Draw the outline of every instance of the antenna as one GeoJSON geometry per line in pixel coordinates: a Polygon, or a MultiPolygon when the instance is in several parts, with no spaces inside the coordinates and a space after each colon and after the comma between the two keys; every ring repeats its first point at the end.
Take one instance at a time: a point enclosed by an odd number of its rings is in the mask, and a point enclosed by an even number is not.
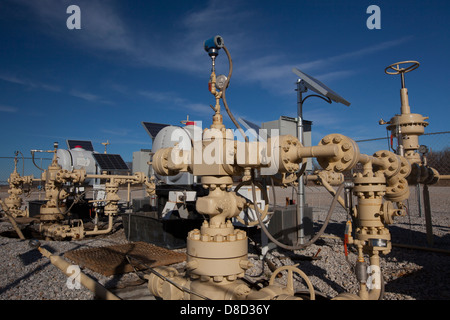
{"type": "Polygon", "coordinates": [[[186,125],[186,126],[191,125],[195,125],[195,121],[193,121],[189,119],[189,115],[187,115],[187,119],[185,120],[180,121],[180,123],[186,125]]]}
{"type": "Polygon", "coordinates": [[[106,141],[108,142],[102,142],[101,144],[105,146],[105,149],[104,154],[107,154],[107,145],[111,144],[109,142],[109,140],[106,141]]]}

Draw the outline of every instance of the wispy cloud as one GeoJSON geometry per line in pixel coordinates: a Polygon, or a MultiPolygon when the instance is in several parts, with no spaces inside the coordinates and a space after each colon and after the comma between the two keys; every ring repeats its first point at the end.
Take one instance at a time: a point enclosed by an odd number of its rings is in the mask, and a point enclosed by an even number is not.
{"type": "Polygon", "coordinates": [[[113,129],[101,129],[102,132],[108,134],[108,135],[121,136],[127,136],[129,135],[131,131],[130,129],[120,128],[115,128],[113,129]]]}
{"type": "Polygon", "coordinates": [[[210,62],[203,57],[205,53],[200,49],[204,40],[211,36],[211,17],[214,17],[215,32],[223,35],[226,43],[233,43],[233,58],[240,63],[240,68],[234,72],[242,80],[258,84],[271,91],[279,94],[291,93],[293,76],[291,70],[295,66],[306,72],[310,71],[320,75],[319,80],[330,81],[354,75],[356,70],[336,70],[332,67],[335,63],[368,56],[400,45],[412,39],[412,37],[405,37],[382,42],[374,45],[335,55],[308,61],[300,61],[294,57],[288,57],[283,54],[270,52],[258,56],[258,50],[254,50],[255,54],[248,55],[248,47],[261,47],[260,36],[256,28],[252,30],[248,22],[258,14],[251,7],[239,1],[231,1],[224,5],[223,1],[211,0],[197,10],[188,11],[181,19],[170,26],[171,37],[161,37],[160,34],[166,30],[157,30],[158,26],[153,26],[154,30],[140,30],[127,22],[115,2],[106,2],[95,0],[77,0],[82,12],[82,32],[71,32],[69,38],[65,24],[66,15],[61,15],[57,8],[66,6],[70,3],[53,0],[30,1],[22,0],[15,1],[30,8],[43,23],[61,25],[61,28],[44,29],[48,32],[53,32],[55,36],[69,40],[90,53],[101,55],[108,53],[108,57],[126,57],[120,61],[125,63],[193,73],[203,70],[210,62]],[[247,26],[243,30],[242,25],[247,26]]]}
{"type": "Polygon", "coordinates": [[[336,116],[335,112],[330,112],[330,108],[334,108],[328,105],[325,107],[307,108],[303,113],[305,118],[314,122],[320,119],[320,125],[323,127],[329,128],[333,128],[338,127],[342,125],[342,119],[336,116]]]}
{"type": "Polygon", "coordinates": [[[212,111],[211,107],[205,104],[199,103],[187,103],[183,106],[187,109],[195,113],[204,115],[205,114],[212,113],[212,111]]]}
{"type": "Polygon", "coordinates": [[[176,93],[170,92],[161,92],[144,90],[137,92],[142,96],[152,101],[166,105],[172,107],[179,109],[189,110],[190,111],[197,114],[203,114],[206,112],[211,112],[211,108],[207,105],[202,103],[195,103],[188,100],[189,99],[179,97],[176,93]]]}
{"type": "Polygon", "coordinates": [[[340,70],[342,71],[337,71],[329,72],[322,74],[317,75],[316,77],[322,81],[327,81],[325,82],[341,79],[357,74],[359,72],[356,70],[340,70]]]}
{"type": "Polygon", "coordinates": [[[92,54],[103,55],[108,52],[108,58],[124,58],[121,62],[134,65],[155,67],[175,70],[183,72],[197,72],[209,63],[204,58],[204,52],[198,48],[202,48],[203,40],[211,36],[211,17],[214,17],[214,25],[227,34],[227,39],[236,43],[244,41],[244,34],[239,25],[252,14],[250,10],[240,10],[241,6],[239,1],[233,2],[228,2],[225,6],[222,1],[214,0],[209,1],[201,9],[188,11],[184,16],[170,27],[171,37],[160,37],[166,30],[154,25],[152,30],[142,30],[127,22],[126,18],[120,12],[119,7],[115,1],[77,0],[76,4],[81,8],[81,30],[76,32],[69,32],[65,26],[67,15],[61,14],[71,2],[54,0],[29,1],[25,0],[15,0],[14,2],[24,7],[41,22],[41,26],[51,26],[51,28],[40,27],[40,30],[53,36],[77,45],[77,49],[85,50],[92,54]]]}
{"type": "Polygon", "coordinates": [[[141,95],[151,100],[156,102],[160,102],[176,104],[178,105],[186,102],[186,99],[178,97],[177,97],[176,93],[172,92],[162,92],[143,90],[138,92],[141,95]]]}
{"type": "Polygon", "coordinates": [[[357,58],[362,57],[373,54],[397,46],[399,46],[413,39],[413,36],[406,36],[399,39],[392,40],[379,43],[372,46],[367,47],[356,50],[333,56],[315,60],[310,61],[298,64],[298,67],[303,70],[309,70],[323,68],[329,66],[334,63],[341,61],[347,60],[353,58],[357,58]]]}
{"type": "Polygon", "coordinates": [[[334,64],[352,59],[366,57],[402,44],[411,40],[413,36],[407,36],[399,39],[382,42],[378,44],[337,55],[304,62],[298,61],[292,58],[288,58],[282,55],[270,55],[254,58],[246,64],[242,64],[241,69],[238,71],[240,76],[245,78],[250,81],[258,82],[262,87],[279,94],[292,94],[293,87],[292,78],[292,67],[297,67],[301,70],[307,72],[317,72],[316,78],[322,81],[332,81],[348,77],[358,73],[358,70],[331,70],[334,64]]]}
{"type": "Polygon", "coordinates": [[[71,96],[77,97],[83,99],[87,101],[93,102],[98,101],[100,100],[99,96],[89,93],[77,91],[78,90],[72,90],[69,92],[71,96]]]}
{"type": "Polygon", "coordinates": [[[91,102],[96,102],[104,104],[113,104],[112,102],[104,99],[101,96],[86,92],[84,92],[74,89],[66,90],[58,86],[28,79],[11,75],[4,74],[0,74],[0,80],[24,86],[28,88],[35,89],[43,90],[53,92],[57,92],[66,93],[72,96],[91,102]]]}
{"type": "Polygon", "coordinates": [[[21,77],[18,77],[14,75],[0,74],[0,79],[4,81],[29,87],[30,88],[39,89],[43,89],[47,91],[58,92],[62,91],[61,90],[60,86],[53,85],[46,83],[35,81],[21,77]]]}
{"type": "Polygon", "coordinates": [[[81,30],[76,32],[66,29],[66,20],[68,17],[66,10],[69,5],[73,4],[73,1],[47,0],[34,1],[22,0],[14,0],[13,2],[29,10],[29,14],[40,23],[35,24],[37,29],[58,38],[67,40],[79,46],[79,48],[93,49],[97,49],[104,53],[106,51],[138,56],[136,38],[133,33],[123,21],[120,16],[114,2],[108,1],[109,2],[94,0],[77,0],[76,3],[80,8],[81,12],[81,30]]]}
{"type": "Polygon", "coordinates": [[[10,106],[0,105],[0,112],[15,113],[18,111],[18,108],[10,106]]]}
{"type": "Polygon", "coordinates": [[[111,101],[107,100],[102,97],[98,95],[87,92],[83,92],[78,90],[73,89],[68,92],[68,93],[73,96],[84,100],[90,102],[100,103],[103,104],[112,105],[115,104],[111,101]]]}

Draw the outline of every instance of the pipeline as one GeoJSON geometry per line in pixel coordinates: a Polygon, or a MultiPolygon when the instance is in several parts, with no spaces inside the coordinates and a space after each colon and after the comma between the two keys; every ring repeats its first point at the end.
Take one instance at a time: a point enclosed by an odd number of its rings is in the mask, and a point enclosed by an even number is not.
{"type": "Polygon", "coordinates": [[[380,267],[380,258],[378,252],[374,252],[369,258],[371,274],[368,277],[367,273],[368,269],[362,257],[359,258],[355,267],[355,271],[357,278],[360,283],[360,287],[359,296],[364,300],[381,300],[384,294],[384,281],[380,267]],[[378,279],[374,278],[378,275],[378,279]]]}
{"type": "Polygon", "coordinates": [[[189,289],[173,281],[168,277],[165,276],[141,260],[135,257],[129,256],[130,255],[125,255],[126,258],[134,270],[135,274],[141,279],[143,280],[147,280],[150,278],[143,277],[138,274],[136,269],[132,263],[131,260],[135,260],[148,269],[151,273],[155,275],[164,281],[168,282],[179,290],[196,296],[202,298],[200,299],[208,300],[212,300],[207,297],[189,289]]]}
{"type": "MultiPolygon", "coordinates": [[[[319,238],[322,236],[328,224],[335,207],[340,198],[341,201],[340,195],[346,184],[342,182],[335,193],[326,218],[321,228],[318,232],[308,243],[295,246],[290,246],[283,244],[278,241],[271,235],[262,221],[258,206],[255,205],[255,209],[257,213],[257,217],[261,228],[270,240],[282,248],[290,250],[296,250],[303,249],[314,243],[319,238]]],[[[366,282],[367,276],[366,270],[362,270],[360,278],[357,272],[357,275],[360,281],[360,298],[366,300],[378,300],[382,298],[384,293],[384,283],[381,271],[378,272],[379,277],[378,286],[371,288],[369,283],[369,287],[366,282]]],[[[379,265],[379,257],[378,253],[370,255],[370,264],[373,269],[373,265],[377,270],[380,270],[379,265]]],[[[252,193],[253,199],[256,199],[256,192],[255,188],[254,175],[252,175],[252,193]]],[[[340,204],[345,207],[344,203],[340,204]]],[[[359,265],[363,267],[363,264],[359,265]]]]}
{"type": "MultiPolygon", "coordinates": [[[[120,298],[104,287],[102,285],[85,274],[80,272],[79,277],[80,283],[89,290],[95,294],[95,296],[103,300],[121,300],[120,298]]],[[[68,269],[71,265],[71,264],[58,255],[52,255],[49,251],[44,248],[42,248],[40,242],[36,240],[31,240],[29,244],[32,247],[38,249],[39,252],[50,260],[50,262],[63,272],[67,277],[73,276],[73,273],[69,273],[68,269]]]]}
{"type": "Polygon", "coordinates": [[[98,226],[96,224],[94,230],[90,231],[85,231],[85,235],[87,236],[98,235],[102,235],[107,234],[111,232],[113,227],[113,215],[110,214],[108,217],[108,226],[106,229],[98,230],[98,226]]]}
{"type": "Polygon", "coordinates": [[[25,238],[21,230],[18,226],[17,223],[12,215],[13,214],[10,214],[8,206],[4,203],[4,201],[0,199],[0,205],[5,213],[14,229],[18,235],[20,239],[24,240],[25,238]]]}

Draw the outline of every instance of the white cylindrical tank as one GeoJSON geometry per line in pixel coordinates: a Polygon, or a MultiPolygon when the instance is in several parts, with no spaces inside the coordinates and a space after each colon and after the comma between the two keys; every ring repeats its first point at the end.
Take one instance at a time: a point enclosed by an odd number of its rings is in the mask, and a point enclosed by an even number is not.
{"type": "Polygon", "coordinates": [[[84,169],[86,172],[86,174],[97,174],[96,162],[93,156],[93,151],[87,151],[80,147],[76,147],[70,150],[62,149],[58,149],[57,152],[58,164],[65,170],[71,171],[74,169],[84,169]]]}
{"type": "MultiPolygon", "coordinates": [[[[163,148],[174,147],[177,143],[179,147],[184,150],[191,150],[193,146],[193,141],[198,141],[202,139],[202,131],[201,127],[197,126],[192,121],[188,121],[184,127],[174,126],[168,126],[161,129],[154,139],[152,147],[152,153],[154,153],[158,150],[163,148]]],[[[158,179],[168,184],[194,184],[194,178],[191,173],[182,172],[174,176],[160,176],[155,174],[158,179]]]]}

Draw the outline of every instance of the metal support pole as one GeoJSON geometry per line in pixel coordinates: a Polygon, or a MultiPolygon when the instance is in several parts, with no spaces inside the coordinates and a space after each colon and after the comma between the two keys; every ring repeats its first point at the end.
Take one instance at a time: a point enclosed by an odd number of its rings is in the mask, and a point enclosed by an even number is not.
{"type": "MultiPolygon", "coordinates": [[[[296,205],[297,207],[297,240],[299,244],[305,244],[305,236],[304,232],[305,227],[304,220],[305,193],[304,189],[303,176],[300,176],[298,180],[297,197],[296,205]]],[[[300,143],[303,145],[303,117],[302,110],[303,104],[302,93],[303,91],[300,84],[301,80],[298,78],[297,85],[297,109],[298,113],[297,122],[297,137],[300,143]]]]}
{"type": "Polygon", "coordinates": [[[428,185],[424,184],[423,189],[423,194],[425,217],[426,226],[427,240],[429,246],[433,246],[433,240],[432,221],[431,214],[430,199],[429,194],[428,185]]]}
{"type": "Polygon", "coordinates": [[[420,184],[418,182],[416,185],[416,193],[418,204],[418,213],[420,218],[422,215],[422,201],[421,197],[422,197],[420,188],[420,184]]]}

